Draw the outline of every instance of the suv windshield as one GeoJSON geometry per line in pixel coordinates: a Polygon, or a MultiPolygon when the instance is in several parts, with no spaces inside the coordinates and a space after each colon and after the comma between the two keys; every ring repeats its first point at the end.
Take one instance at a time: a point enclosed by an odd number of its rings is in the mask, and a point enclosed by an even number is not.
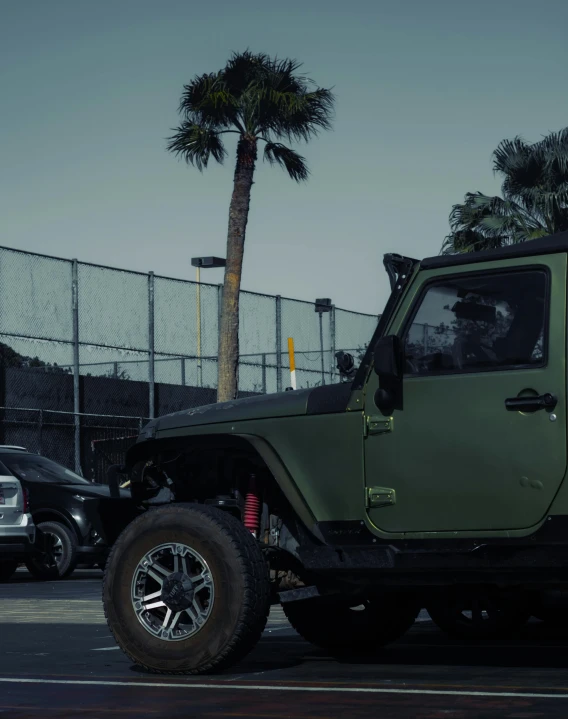
{"type": "Polygon", "coordinates": [[[17,478],[25,481],[58,484],[91,484],[91,483],[68,469],[44,457],[28,454],[1,454],[0,459],[17,478]]]}

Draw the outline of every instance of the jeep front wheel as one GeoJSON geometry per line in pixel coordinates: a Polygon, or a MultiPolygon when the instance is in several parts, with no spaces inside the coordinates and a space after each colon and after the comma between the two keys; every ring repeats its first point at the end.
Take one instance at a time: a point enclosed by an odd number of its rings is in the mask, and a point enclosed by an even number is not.
{"type": "Polygon", "coordinates": [[[222,511],[200,505],[171,505],[146,512],[127,526],[114,545],[106,564],[103,586],[103,602],[108,624],[119,645],[132,661],[148,670],[156,672],[198,674],[226,668],[241,659],[255,646],[266,624],[269,608],[269,574],[260,547],[249,531],[235,518],[222,511]]]}
{"type": "Polygon", "coordinates": [[[332,652],[356,651],[367,652],[377,649],[400,638],[413,625],[420,608],[413,600],[404,596],[386,595],[382,598],[370,599],[356,605],[346,602],[329,602],[316,599],[286,603],[282,605],[285,614],[293,628],[307,641],[332,652]]]}

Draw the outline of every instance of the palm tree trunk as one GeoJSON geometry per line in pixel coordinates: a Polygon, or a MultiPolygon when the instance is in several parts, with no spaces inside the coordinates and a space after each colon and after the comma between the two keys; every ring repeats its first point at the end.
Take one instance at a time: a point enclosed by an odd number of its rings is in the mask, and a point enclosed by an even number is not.
{"type": "Polygon", "coordinates": [[[239,141],[237,151],[237,159],[234,177],[234,184],[229,213],[226,260],[222,304],[218,366],[218,387],[217,402],[229,401],[237,397],[238,387],[239,341],[239,295],[240,291],[245,238],[257,151],[256,141],[254,137],[242,136],[239,141]]]}

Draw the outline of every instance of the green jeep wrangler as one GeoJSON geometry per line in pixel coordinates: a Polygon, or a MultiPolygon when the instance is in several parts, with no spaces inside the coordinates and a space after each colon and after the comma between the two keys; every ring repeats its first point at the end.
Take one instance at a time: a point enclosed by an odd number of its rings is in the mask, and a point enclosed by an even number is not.
{"type": "Polygon", "coordinates": [[[133,661],[155,672],[206,673],[233,665],[254,647],[264,629],[271,604],[281,604],[290,623],[305,639],[332,652],[369,652],[395,640],[408,630],[423,607],[441,627],[460,635],[490,636],[517,628],[531,616],[560,620],[568,603],[568,506],[566,405],[567,377],[566,351],[568,234],[564,233],[492,251],[415,260],[396,255],[384,256],[393,291],[355,376],[337,384],[211,405],[158,418],[147,424],[119,471],[127,475],[138,516],[123,528],[108,559],[103,589],[106,617],[117,642],[133,661]]]}

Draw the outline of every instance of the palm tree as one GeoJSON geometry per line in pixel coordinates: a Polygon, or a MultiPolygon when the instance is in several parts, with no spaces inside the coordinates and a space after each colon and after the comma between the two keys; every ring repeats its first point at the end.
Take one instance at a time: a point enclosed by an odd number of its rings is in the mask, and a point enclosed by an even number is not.
{"type": "Polygon", "coordinates": [[[246,229],[259,141],[264,143],[264,160],[282,167],[292,179],[298,182],[307,180],[309,172],[304,157],[280,141],[308,141],[322,129],[330,130],[334,96],[329,89],[319,88],[309,79],[296,72],[300,66],[295,60],[272,58],[265,54],[246,52],[233,54],[224,68],[217,72],[197,76],[184,88],[179,109],[183,121],[169,140],[168,150],[203,171],[211,158],[222,164],[227,155],[222,136],[229,133],[238,135],[233,190],[229,210],[226,259],[222,306],[218,368],[218,402],[236,398],[238,389],[239,330],[239,297],[246,229]]]}
{"type": "Polygon", "coordinates": [[[502,197],[485,195],[479,192],[467,193],[463,204],[454,205],[449,218],[451,231],[445,239],[442,249],[443,254],[474,251],[500,247],[568,230],[568,128],[552,133],[532,145],[519,138],[502,141],[492,155],[494,172],[503,176],[502,197]]]}

